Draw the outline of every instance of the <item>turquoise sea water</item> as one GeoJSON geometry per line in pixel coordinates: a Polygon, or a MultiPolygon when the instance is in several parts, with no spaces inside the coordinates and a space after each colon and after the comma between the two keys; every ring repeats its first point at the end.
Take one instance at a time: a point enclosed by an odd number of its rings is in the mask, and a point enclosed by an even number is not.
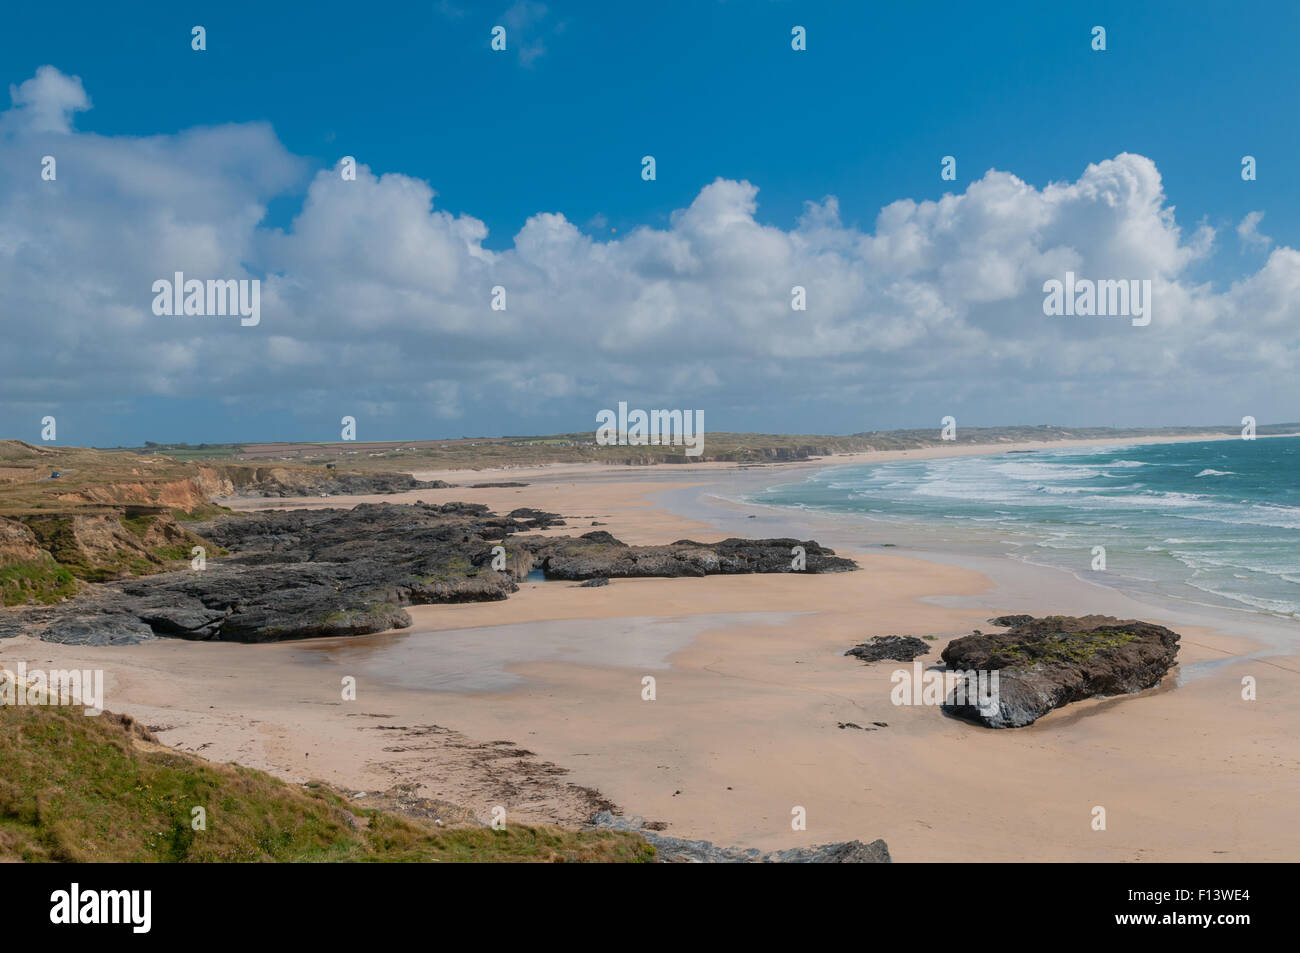
{"type": "Polygon", "coordinates": [[[747,497],[751,502],[821,511],[851,513],[883,522],[943,525],[949,539],[980,539],[1022,559],[1066,568],[1099,583],[1156,591],[1183,600],[1245,609],[1300,620],[1300,437],[1051,450],[972,457],[894,462],[823,470],[804,481],[771,487],[747,497]],[[1105,571],[1093,570],[1095,546],[1105,548],[1105,571]]]}

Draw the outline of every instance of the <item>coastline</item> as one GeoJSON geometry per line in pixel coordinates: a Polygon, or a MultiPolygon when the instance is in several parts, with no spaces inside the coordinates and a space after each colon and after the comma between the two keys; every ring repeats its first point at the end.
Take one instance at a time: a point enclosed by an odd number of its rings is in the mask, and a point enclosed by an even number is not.
{"type": "MultiPolygon", "coordinates": [[[[1043,441],[1029,441],[983,444],[950,444],[906,450],[881,450],[836,454],[804,460],[762,463],[707,462],[675,465],[631,466],[590,463],[563,463],[469,469],[411,470],[415,478],[427,480],[440,479],[453,482],[471,473],[478,475],[510,474],[514,477],[530,475],[539,478],[582,474],[591,475],[669,470],[675,472],[680,468],[689,473],[762,469],[771,471],[813,469],[840,466],[862,465],[908,459],[928,459],[959,456],[976,456],[1015,450],[1045,450],[1055,448],[1175,443],[1242,439],[1236,435],[1217,432],[1199,434],[1138,436],[1126,439],[1106,438],[1086,438],[1043,441]]],[[[1255,437],[1261,439],[1299,434],[1268,434],[1255,437]]]]}
{"type": "MultiPolygon", "coordinates": [[[[596,790],[629,812],[665,822],[669,834],[766,849],[883,836],[897,860],[1284,860],[1300,856],[1286,808],[1300,793],[1295,739],[1300,660],[1194,612],[1181,616],[1048,568],[838,542],[855,534],[797,512],[750,516],[743,506],[713,500],[718,484],[786,471],[943,454],[989,454],[1020,445],[856,454],[796,464],[697,468],[528,468],[529,487],[423,490],[382,499],[483,502],[500,512],[526,505],[563,513],[570,523],[548,534],[576,535],[593,522],[632,544],[759,534],[813,537],[858,560],[862,571],[843,574],[617,580],[606,588],[580,589],[563,582],[526,583],[506,602],[414,607],[411,629],[353,638],[259,645],[158,641],[137,646],[94,649],[18,640],[0,643],[0,658],[20,654],[50,666],[105,668],[108,706],[156,726],[168,744],[261,768],[293,781],[317,777],[356,792],[415,782],[423,794],[463,804],[482,819],[501,801],[518,820],[581,823],[582,791],[596,790]],[[867,666],[841,653],[874,634],[938,635],[931,662],[949,637],[968,633],[995,613],[1104,612],[1170,625],[1183,635],[1180,670],[1143,694],[1076,703],[1020,730],[991,731],[946,718],[932,708],[891,705],[888,662],[867,666]],[[349,673],[359,680],[356,703],[339,701],[338,681],[349,673]],[[1259,700],[1240,701],[1241,675],[1258,678],[1259,700]],[[790,809],[807,808],[808,831],[790,831],[790,809]],[[1090,829],[1094,806],[1107,807],[1108,831],[1090,829]],[[657,700],[640,699],[643,676],[657,678],[657,700]],[[449,667],[474,679],[449,684],[449,667]],[[837,725],[887,723],[871,732],[837,725]]],[[[343,506],[377,497],[241,501],[240,507],[343,506]]]]}

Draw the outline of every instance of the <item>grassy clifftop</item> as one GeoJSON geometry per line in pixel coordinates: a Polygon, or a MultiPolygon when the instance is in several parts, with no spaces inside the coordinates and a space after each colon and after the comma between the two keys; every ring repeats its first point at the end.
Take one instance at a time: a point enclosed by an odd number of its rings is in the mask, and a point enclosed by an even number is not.
{"type": "Polygon", "coordinates": [[[504,832],[482,827],[441,829],[419,820],[357,806],[324,786],[294,787],[264,773],[232,764],[219,764],[160,745],[137,722],[106,712],[98,717],[85,717],[80,707],[0,707],[0,861],[113,862],[637,862],[653,860],[654,850],[639,835],[609,831],[577,831],[510,824],[504,832]],[[206,830],[193,830],[194,807],[206,811],[206,830]]]}

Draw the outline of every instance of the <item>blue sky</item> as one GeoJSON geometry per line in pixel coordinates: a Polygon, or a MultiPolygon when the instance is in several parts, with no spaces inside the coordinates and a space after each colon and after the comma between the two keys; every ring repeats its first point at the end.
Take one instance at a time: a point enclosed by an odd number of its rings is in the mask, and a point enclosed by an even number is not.
{"type": "MultiPolygon", "coordinates": [[[[961,193],[991,169],[1011,174],[1035,189],[1079,181],[1088,165],[1129,153],[1151,160],[1185,245],[1201,225],[1217,233],[1213,248],[1161,274],[1185,288],[1221,292],[1262,269],[1273,250],[1299,246],[1295,168],[1300,152],[1296,104],[1300,5],[1292,3],[1086,3],[918,4],[743,2],[485,4],[461,2],[376,4],[162,3],[10,7],[0,42],[5,84],[22,84],[46,64],[80,80],[94,108],[75,112],[72,135],[128,143],[135,137],[176,137],[200,127],[269,123],[284,173],[247,187],[266,210],[251,244],[293,231],[314,177],[347,154],[373,171],[425,182],[436,194],[432,207],[484,223],[483,250],[509,255],[529,217],[552,212],[601,244],[643,229],[666,231],[715,179],[753,183],[756,224],[792,233],[809,201],[837,198],[839,225],[856,235],[875,234],[882,207],[961,193]],[[1238,242],[1236,227],[1253,211],[1269,242],[1238,242]],[[489,51],[490,29],[512,23],[506,53],[489,51]],[[1246,153],[1258,157],[1259,180],[1242,182],[1239,163],[1246,153]],[[956,156],[958,181],[940,181],[939,160],[956,156]],[[656,156],[657,181],[640,180],[640,156],[656,156]],[[189,49],[193,24],[207,28],[207,52],[189,49]],[[790,28],[808,29],[808,51],[790,50],[790,28]],[[1090,29],[1106,26],[1107,51],[1090,50],[1090,29]]],[[[708,393],[684,385],[668,391],[617,373],[597,379],[601,351],[551,359],[567,383],[534,369],[504,402],[470,390],[476,341],[417,333],[401,353],[460,354],[438,371],[440,410],[425,415],[401,393],[353,374],[328,375],[329,401],[292,384],[242,406],[216,404],[239,380],[193,371],[207,397],[129,377],[42,395],[40,385],[0,388],[6,435],[33,438],[31,417],[43,402],[57,404],[68,443],[336,437],[338,416],[359,403],[374,409],[361,436],[368,439],[578,429],[620,398],[707,407],[710,429],[833,432],[928,424],[955,405],[969,423],[1186,423],[1239,418],[1238,407],[1185,401],[1177,384],[1154,406],[1113,406],[1063,388],[1058,372],[1013,398],[972,386],[945,396],[941,368],[897,401],[883,388],[844,396],[808,393],[798,381],[824,378],[826,368],[811,364],[795,375],[771,368],[780,348],[734,365],[692,357],[682,367],[713,367],[708,393]]],[[[220,167],[231,189],[262,175],[258,147],[220,167]]],[[[1259,391],[1260,419],[1294,419],[1290,395],[1259,391]]],[[[357,327],[311,332],[345,351],[357,327]]],[[[248,275],[285,270],[241,253],[248,275]]],[[[240,349],[266,350],[251,333],[223,355],[238,362],[240,349]]],[[[36,348],[13,366],[61,360],[36,348]]],[[[902,358],[861,367],[875,381],[902,358]]],[[[1230,301],[1215,316],[1216,333],[1232,326],[1230,301]]],[[[1248,369],[1224,367],[1216,382],[1227,387],[1248,369]]],[[[813,355],[843,371],[844,352],[813,355]]],[[[826,320],[852,322],[865,301],[826,320]]],[[[1284,352],[1295,345],[1291,330],[1275,342],[1284,352]]],[[[1281,317],[1259,333],[1283,335],[1281,317]]],[[[19,134],[12,134],[7,154],[19,157],[19,134]]],[[[564,315],[536,313],[532,325],[564,315]]]]}
{"type": "MultiPolygon", "coordinates": [[[[1235,221],[1266,204],[1278,240],[1295,245],[1299,193],[1289,173],[1300,155],[1295,37],[1300,34],[1300,4],[1191,2],[1002,3],[996,15],[974,3],[737,2],[557,3],[520,40],[537,36],[547,48],[528,68],[488,52],[489,32],[510,4],[459,2],[450,16],[438,2],[361,5],[325,2],[309,4],[227,3],[133,3],[131,13],[96,3],[76,10],[77,28],[36,5],[15,6],[0,44],[12,83],[50,62],[90,83],[97,106],[77,126],[101,134],[149,135],[209,124],[266,119],[291,151],[325,165],[351,153],[379,172],[398,171],[434,182],[444,207],[473,214],[488,225],[493,246],[502,247],[534,211],[559,211],[582,225],[602,213],[614,228],[661,221],[717,176],[749,180],[763,188],[760,220],[790,225],[807,199],[837,194],[845,220],[869,225],[882,206],[901,196],[938,198],[945,186],[936,173],[940,156],[955,155],[963,180],[991,168],[1008,169],[1035,185],[1075,177],[1088,162],[1130,150],[1155,160],[1182,218],[1235,221]],[[655,188],[641,188],[638,159],[647,152],[660,160],[655,188]],[[790,56],[789,29],[796,22],[810,31],[808,56],[790,56]],[[1264,174],[1247,187],[1237,174],[1244,153],[1259,156],[1264,174]],[[186,39],[195,22],[208,27],[209,50],[195,57],[186,39]],[[1095,23],[1108,26],[1108,51],[1094,55],[1088,33],[1095,23]]],[[[297,203],[288,195],[275,211],[281,224],[297,203]]]]}

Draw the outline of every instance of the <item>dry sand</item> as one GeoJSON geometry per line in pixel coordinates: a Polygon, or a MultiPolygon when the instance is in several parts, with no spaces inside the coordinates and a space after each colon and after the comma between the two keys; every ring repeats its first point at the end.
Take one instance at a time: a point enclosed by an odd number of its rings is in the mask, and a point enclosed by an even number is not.
{"type": "MultiPolygon", "coordinates": [[[[892,705],[890,675],[899,663],[865,665],[842,652],[876,634],[937,635],[931,661],[948,638],[985,624],[989,610],[951,606],[1001,591],[988,575],[877,551],[853,552],[863,571],[843,574],[617,580],[603,589],[558,582],[526,583],[506,602],[413,608],[413,628],[366,637],[256,646],[161,641],[133,647],[90,649],[19,640],[0,643],[0,664],[105,669],[107,708],[132,713],[178,747],[272,771],[288,779],[322,778],[353,792],[417,783],[421,794],[464,805],[483,820],[500,803],[514,820],[579,823],[607,798],[629,812],[667,823],[666,833],[761,849],[883,836],[896,860],[1300,860],[1296,804],[1300,802],[1300,658],[1237,658],[1259,646],[1227,630],[1180,625],[1182,672],[1146,693],[1072,705],[1020,730],[992,731],[943,717],[935,708],[892,705]],[[1241,700],[1243,674],[1258,680],[1258,701],[1241,700]],[[357,678],[357,701],[341,701],[340,681],[357,678]],[[807,811],[807,831],[790,829],[795,806],[807,811]],[[656,679],[656,700],[642,700],[644,677],[656,679]],[[1106,830],[1093,830],[1094,808],[1106,809],[1106,830]]],[[[682,519],[654,505],[651,495],[703,482],[726,484],[726,471],[650,480],[634,469],[549,467],[510,471],[510,479],[542,479],[523,488],[425,490],[384,499],[482,502],[502,512],[522,505],[560,512],[570,521],[554,533],[585,533],[593,520],[632,544],[719,538],[709,525],[682,519]]],[[[1033,590],[1042,614],[1092,599],[1091,588],[1061,572],[1033,590]]],[[[360,501],[336,498],[274,503],[336,507],[360,501]]]]}

